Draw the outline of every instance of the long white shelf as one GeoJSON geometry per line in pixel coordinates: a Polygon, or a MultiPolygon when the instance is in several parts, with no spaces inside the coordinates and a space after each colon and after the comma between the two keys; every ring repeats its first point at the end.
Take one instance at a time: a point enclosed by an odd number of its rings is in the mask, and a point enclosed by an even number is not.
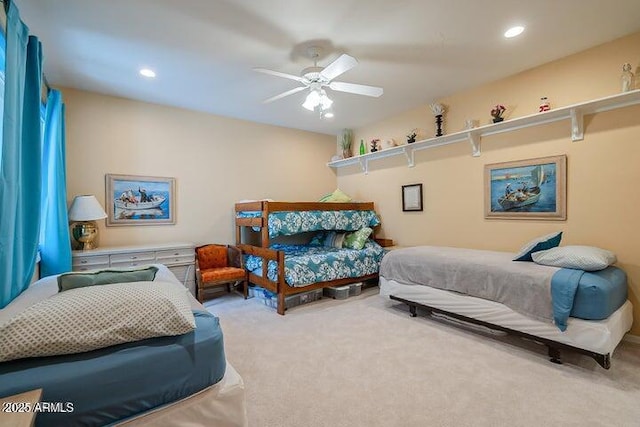
{"type": "Polygon", "coordinates": [[[572,141],[581,141],[584,137],[584,116],[634,105],[640,104],[640,90],[635,90],[598,99],[551,110],[483,126],[446,135],[386,149],[375,152],[334,161],[327,163],[328,167],[339,168],[359,164],[365,174],[367,174],[369,161],[399,155],[405,155],[409,167],[415,166],[414,157],[415,151],[466,141],[471,145],[472,157],[480,156],[481,150],[481,138],[487,136],[563,120],[570,120],[570,131],[572,141]]]}

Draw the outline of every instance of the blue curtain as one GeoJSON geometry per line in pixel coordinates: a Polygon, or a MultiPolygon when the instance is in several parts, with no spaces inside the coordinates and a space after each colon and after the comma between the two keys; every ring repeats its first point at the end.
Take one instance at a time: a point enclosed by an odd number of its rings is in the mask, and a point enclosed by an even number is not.
{"type": "Polygon", "coordinates": [[[0,163],[0,199],[2,208],[0,210],[0,308],[5,306],[28,286],[35,267],[39,236],[41,184],[41,137],[40,114],[41,62],[40,44],[36,37],[28,37],[29,30],[20,19],[19,11],[11,0],[5,0],[7,15],[5,84],[2,141],[0,163]]]}
{"type": "Polygon", "coordinates": [[[65,131],[64,126],[64,106],[61,93],[56,90],[50,90],[48,94],[45,117],[43,147],[43,164],[41,210],[43,217],[41,221],[40,248],[41,261],[40,266],[40,276],[44,277],[69,271],[71,270],[71,252],[66,199],[65,131]]]}

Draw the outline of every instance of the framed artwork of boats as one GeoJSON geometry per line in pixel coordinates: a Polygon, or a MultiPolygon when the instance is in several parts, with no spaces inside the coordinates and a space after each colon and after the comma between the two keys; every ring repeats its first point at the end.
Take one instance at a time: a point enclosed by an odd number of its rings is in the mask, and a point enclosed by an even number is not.
{"type": "Polygon", "coordinates": [[[107,212],[107,226],[150,225],[175,224],[175,178],[106,174],[106,186],[105,208],[107,212]]]}
{"type": "Polygon", "coordinates": [[[484,192],[485,218],[522,219],[566,220],[566,155],[556,156],[485,165],[484,173],[485,187],[484,192]]]}

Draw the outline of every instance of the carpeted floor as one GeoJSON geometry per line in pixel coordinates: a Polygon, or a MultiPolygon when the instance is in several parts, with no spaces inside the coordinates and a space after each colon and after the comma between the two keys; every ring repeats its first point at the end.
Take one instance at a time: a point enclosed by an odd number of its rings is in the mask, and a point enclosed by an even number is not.
{"type": "Polygon", "coordinates": [[[516,338],[475,331],[423,316],[410,319],[407,308],[377,296],[378,288],[369,288],[359,296],[340,301],[325,299],[287,310],[287,316],[280,316],[256,298],[245,301],[235,293],[208,301],[204,305],[221,319],[227,357],[245,380],[249,423],[251,427],[439,426],[640,426],[640,347],[623,342],[614,353],[611,370],[604,370],[588,357],[563,353],[564,365],[551,364],[546,356],[546,347],[516,338]]]}

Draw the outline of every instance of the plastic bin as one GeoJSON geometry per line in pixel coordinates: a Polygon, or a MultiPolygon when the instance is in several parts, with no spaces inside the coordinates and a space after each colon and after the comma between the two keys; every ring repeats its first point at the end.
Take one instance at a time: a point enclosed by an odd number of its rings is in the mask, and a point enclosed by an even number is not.
{"type": "Polygon", "coordinates": [[[347,299],[350,295],[350,286],[346,285],[347,286],[333,287],[328,287],[323,290],[324,295],[338,300],[347,299]]]}
{"type": "Polygon", "coordinates": [[[361,294],[362,290],[363,283],[361,282],[357,282],[359,283],[354,283],[349,285],[349,296],[357,296],[361,294]]]}
{"type": "MultiPolygon", "coordinates": [[[[316,289],[298,294],[285,296],[285,309],[290,308],[318,300],[322,298],[322,289],[316,289]]],[[[261,287],[253,286],[250,290],[249,294],[259,298],[266,305],[273,308],[277,308],[277,294],[271,292],[261,287]]]]}

